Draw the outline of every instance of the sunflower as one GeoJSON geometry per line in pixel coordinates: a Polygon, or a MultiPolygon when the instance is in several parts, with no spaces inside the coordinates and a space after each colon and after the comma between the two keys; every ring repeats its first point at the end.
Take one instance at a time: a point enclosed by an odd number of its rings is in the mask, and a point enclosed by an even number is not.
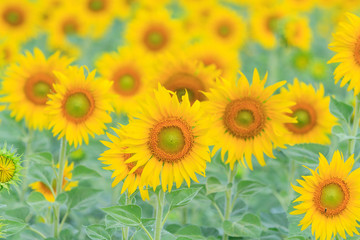
{"type": "Polygon", "coordinates": [[[72,60],[65,57],[60,57],[59,51],[48,58],[47,59],[39,49],[35,48],[33,56],[29,51],[24,55],[19,56],[18,63],[13,64],[8,67],[5,73],[6,75],[2,83],[2,89],[1,93],[5,95],[0,101],[9,103],[9,110],[11,111],[11,115],[17,122],[24,118],[28,128],[41,130],[48,126],[49,119],[45,111],[46,103],[48,99],[47,95],[52,89],[52,84],[56,82],[56,79],[52,71],[61,71],[65,70],[72,60]]]}
{"type": "Polygon", "coordinates": [[[345,239],[347,234],[351,236],[359,233],[356,227],[360,227],[357,221],[360,221],[360,169],[356,169],[350,173],[354,163],[353,154],[344,163],[343,155],[337,150],[334,154],[330,165],[324,156],[320,153],[318,168],[314,171],[310,169],[312,175],[308,176],[303,176],[303,180],[297,180],[301,187],[292,185],[293,189],[301,195],[293,202],[302,202],[294,207],[296,209],[290,213],[291,215],[305,214],[303,219],[298,224],[302,226],[301,230],[305,229],[312,223],[312,234],[318,239],[330,240],[338,234],[345,239]]]}
{"type": "Polygon", "coordinates": [[[285,11],[282,6],[277,7],[267,8],[253,8],[251,15],[250,24],[252,37],[258,42],[266,49],[270,49],[274,48],[277,44],[277,36],[279,29],[279,24],[280,20],[284,17],[285,11]]]}
{"type": "Polygon", "coordinates": [[[191,106],[186,92],[180,103],[175,94],[167,90],[159,84],[158,90],[154,90],[154,94],[148,95],[141,106],[141,110],[131,119],[129,124],[124,127],[124,135],[118,144],[118,153],[133,154],[124,163],[133,163],[133,166],[129,173],[130,174],[142,168],[140,186],[149,185],[155,189],[160,183],[159,177],[161,174],[161,183],[163,191],[171,191],[174,181],[176,184],[176,188],[180,187],[184,179],[190,188],[190,179],[198,182],[196,174],[205,175],[206,162],[211,160],[208,150],[207,140],[205,136],[208,124],[208,120],[204,115],[200,106],[200,102],[195,101],[191,106]]]}
{"type": "Polygon", "coordinates": [[[111,90],[114,97],[112,103],[117,112],[121,112],[130,113],[136,110],[138,102],[145,96],[147,92],[155,86],[153,79],[152,66],[151,62],[144,59],[142,61],[138,61],[142,56],[137,54],[132,48],[124,47],[113,53],[106,53],[101,56],[96,63],[96,67],[102,77],[113,82],[111,90]]]}
{"type": "Polygon", "coordinates": [[[1,37],[14,42],[20,43],[24,42],[28,40],[36,34],[36,26],[38,23],[38,9],[35,3],[31,3],[26,0],[2,0],[0,6],[0,16],[1,14],[0,23],[0,33],[1,37]]]}
{"type": "Polygon", "coordinates": [[[354,94],[357,95],[360,91],[360,24],[360,18],[354,14],[348,13],[346,15],[349,21],[345,22],[341,22],[337,32],[333,34],[334,38],[334,42],[330,43],[329,46],[330,49],[337,53],[328,63],[340,63],[337,67],[334,72],[335,83],[342,79],[340,86],[342,87],[349,82],[348,91],[354,89],[354,94]]]}
{"type": "Polygon", "coordinates": [[[46,109],[51,119],[49,125],[54,135],[58,135],[58,139],[65,137],[69,144],[76,146],[81,145],[83,141],[88,145],[89,137],[89,133],[93,138],[95,134],[104,134],[105,124],[111,122],[111,118],[109,113],[112,109],[110,101],[111,95],[109,92],[112,83],[108,81],[95,79],[95,71],[89,72],[86,78],[84,75],[84,68],[74,67],[70,66],[64,73],[56,72],[54,73],[58,79],[58,83],[53,85],[55,93],[47,96],[51,99],[47,103],[48,107],[46,109]]]}
{"type": "Polygon", "coordinates": [[[20,161],[20,156],[15,153],[17,152],[12,152],[12,149],[8,150],[6,145],[4,145],[0,150],[0,190],[5,189],[9,189],[10,184],[16,184],[19,180],[20,172],[21,168],[20,161]]]}
{"type": "Polygon", "coordinates": [[[224,8],[218,8],[209,18],[208,23],[203,27],[204,31],[203,35],[204,39],[211,39],[217,43],[217,45],[222,45],[227,47],[236,49],[240,48],[244,45],[247,35],[247,31],[245,21],[234,11],[230,9],[224,8]]]}
{"type": "Polygon", "coordinates": [[[4,66],[12,63],[16,61],[17,57],[20,55],[19,52],[19,46],[16,42],[10,41],[5,41],[1,43],[0,44],[0,66],[4,66]]]}
{"type": "Polygon", "coordinates": [[[293,122],[296,120],[287,115],[291,112],[290,108],[294,103],[290,101],[285,101],[278,95],[273,95],[274,91],[286,83],[282,81],[268,87],[264,87],[268,75],[261,81],[257,70],[255,68],[251,87],[245,76],[241,72],[241,76],[237,83],[235,80],[227,80],[219,81],[215,87],[205,94],[209,100],[204,102],[204,107],[208,115],[214,117],[210,124],[217,127],[210,127],[209,134],[209,138],[214,146],[212,154],[213,156],[220,148],[223,161],[226,151],[228,154],[227,162],[232,169],[235,162],[240,161],[245,165],[244,158],[251,171],[253,168],[251,159],[253,154],[262,167],[265,165],[263,153],[274,159],[272,148],[277,146],[284,147],[284,141],[283,137],[286,132],[284,124],[293,122]]]}
{"type": "Polygon", "coordinates": [[[163,64],[159,66],[158,70],[157,81],[167,89],[174,92],[177,94],[180,101],[182,97],[187,91],[191,103],[197,100],[202,101],[206,99],[205,94],[204,96],[203,91],[208,91],[210,87],[214,85],[216,80],[220,73],[214,65],[206,66],[202,63],[190,58],[190,56],[179,54],[168,55],[164,55],[160,62],[163,64]]]}
{"type": "Polygon", "coordinates": [[[317,92],[312,85],[307,85],[302,82],[300,83],[295,77],[294,83],[287,86],[288,90],[284,88],[281,89],[281,95],[283,100],[295,102],[295,105],[291,107],[292,112],[290,115],[298,120],[296,123],[287,123],[285,125],[289,132],[287,141],[289,144],[310,143],[329,144],[330,140],[328,136],[331,132],[333,126],[336,125],[336,118],[331,114],[329,109],[330,101],[330,97],[324,97],[324,89],[322,84],[317,92]]]}
{"type": "MultiPolygon", "coordinates": [[[[56,191],[56,180],[53,180],[52,185],[53,186],[49,186],[44,183],[39,181],[33,183],[29,185],[34,191],[39,192],[44,196],[46,200],[50,202],[54,202],[55,201],[56,191]]],[[[74,162],[69,165],[68,166],[68,161],[66,161],[64,171],[62,186],[63,191],[69,191],[74,187],[78,186],[78,181],[71,181],[72,177],[72,171],[74,166],[74,162]]],[[[59,168],[59,165],[56,167],[59,168]]]]}
{"type": "Polygon", "coordinates": [[[123,128],[119,129],[113,128],[118,137],[107,133],[108,136],[111,142],[103,141],[101,142],[106,146],[110,148],[103,153],[99,159],[105,164],[109,166],[103,168],[109,170],[114,170],[112,177],[115,178],[112,184],[112,187],[116,186],[120,181],[124,180],[122,188],[121,194],[125,192],[127,188],[129,195],[133,194],[138,187],[143,200],[149,199],[148,191],[145,186],[140,184],[143,184],[142,177],[143,167],[137,168],[134,172],[130,173],[130,172],[135,165],[134,163],[125,163],[133,154],[127,153],[122,153],[123,147],[122,148],[121,143],[126,135],[123,131],[123,128]]]}
{"type": "Polygon", "coordinates": [[[187,49],[188,55],[189,53],[189,58],[194,59],[202,63],[205,67],[213,65],[220,73],[220,77],[226,78],[227,79],[231,79],[235,77],[237,72],[240,68],[240,59],[237,51],[233,51],[233,50],[222,45],[218,45],[213,41],[207,41],[203,42],[200,42],[191,46],[187,49]],[[216,48],[214,47],[216,44],[216,48]]]}
{"type": "Polygon", "coordinates": [[[56,11],[53,11],[51,16],[49,16],[48,21],[47,27],[46,29],[48,33],[48,42],[49,46],[53,49],[60,48],[65,45],[70,45],[69,37],[74,36],[85,36],[88,28],[88,23],[84,13],[84,9],[82,9],[80,4],[76,1],[77,2],[68,1],[64,2],[59,7],[56,11]]]}
{"type": "Polygon", "coordinates": [[[302,17],[294,17],[291,19],[286,23],[284,31],[285,39],[288,45],[292,46],[297,47],[302,50],[309,50],[311,42],[311,38],[312,36],[308,18],[302,17]]]}
{"type": "Polygon", "coordinates": [[[143,10],[138,12],[134,19],[129,23],[125,32],[125,37],[130,45],[135,49],[136,49],[143,54],[149,56],[157,56],[173,50],[181,48],[186,43],[186,34],[182,32],[180,23],[176,20],[172,20],[168,12],[164,10],[148,11],[143,10]]]}

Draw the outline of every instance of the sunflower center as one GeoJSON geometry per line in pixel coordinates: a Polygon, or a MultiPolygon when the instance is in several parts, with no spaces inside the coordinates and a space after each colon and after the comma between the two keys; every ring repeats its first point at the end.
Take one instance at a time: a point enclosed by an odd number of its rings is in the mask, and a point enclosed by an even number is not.
{"type": "Polygon", "coordinates": [[[149,140],[148,144],[151,151],[156,158],[161,161],[168,162],[175,162],[179,161],[188,154],[191,149],[193,144],[194,138],[191,128],[186,122],[179,118],[171,117],[157,123],[150,131],[149,140]]]}
{"type": "Polygon", "coordinates": [[[15,164],[12,159],[8,158],[4,156],[0,156],[0,183],[5,183],[10,181],[13,177],[15,173],[16,167],[15,169],[15,164]]]}
{"type": "Polygon", "coordinates": [[[165,88],[174,92],[177,94],[179,101],[183,100],[182,99],[183,94],[184,95],[186,91],[188,92],[189,100],[192,104],[196,99],[200,101],[205,100],[205,96],[201,93],[201,91],[205,91],[205,88],[201,80],[197,77],[193,75],[192,74],[179,72],[174,74],[170,77],[168,79],[164,84],[165,88]]]}
{"type": "Polygon", "coordinates": [[[94,101],[90,94],[88,92],[82,91],[79,91],[72,93],[65,97],[63,107],[63,111],[66,117],[72,121],[76,123],[82,122],[88,118],[91,114],[94,109],[94,101]]]}
{"type": "Polygon", "coordinates": [[[3,14],[3,18],[6,22],[7,23],[12,26],[17,26],[21,25],[24,21],[24,16],[23,12],[19,9],[15,8],[8,8],[3,14]]]}
{"type": "Polygon", "coordinates": [[[359,35],[357,42],[356,42],[353,54],[355,60],[358,65],[360,65],[360,37],[359,35]]]}
{"type": "Polygon", "coordinates": [[[113,85],[114,90],[119,94],[125,96],[131,96],[137,93],[140,88],[141,83],[139,74],[137,74],[137,72],[132,69],[128,68],[122,68],[115,72],[115,73],[113,77],[114,84],[113,85]]]}
{"type": "Polygon", "coordinates": [[[91,11],[98,12],[103,10],[104,8],[105,10],[105,5],[106,5],[104,1],[105,0],[91,0],[88,2],[88,6],[91,11]]]}
{"type": "Polygon", "coordinates": [[[153,27],[146,32],[144,36],[144,43],[149,50],[153,51],[157,51],[162,49],[167,44],[168,40],[166,33],[166,31],[160,27],[153,27]]]}
{"type": "Polygon", "coordinates": [[[292,132],[296,134],[305,134],[312,130],[316,124],[317,115],[314,109],[311,105],[304,103],[297,103],[296,105],[291,108],[293,112],[290,116],[291,116],[297,119],[297,123],[288,123],[284,125],[292,132]]]}
{"type": "Polygon", "coordinates": [[[47,100],[48,100],[47,96],[51,91],[54,80],[52,76],[46,73],[36,73],[28,78],[24,86],[24,92],[27,98],[28,99],[32,102],[37,105],[45,105],[47,100]]]}
{"type": "Polygon", "coordinates": [[[314,195],[314,202],[317,209],[323,214],[328,217],[331,217],[340,214],[346,207],[350,198],[349,190],[346,184],[342,179],[336,178],[332,178],[324,181],[319,185],[314,195]]]}
{"type": "Polygon", "coordinates": [[[231,27],[227,24],[221,24],[218,28],[218,32],[219,36],[223,37],[224,38],[228,37],[231,33],[231,27]]]}
{"type": "Polygon", "coordinates": [[[279,16],[273,15],[269,16],[266,20],[266,27],[269,32],[275,32],[277,28],[279,16]]]}
{"type": "Polygon", "coordinates": [[[63,23],[62,30],[63,28],[63,33],[66,35],[72,35],[77,33],[79,28],[77,21],[73,19],[69,19],[67,20],[63,23]]]}
{"type": "Polygon", "coordinates": [[[235,137],[245,139],[257,136],[265,127],[265,122],[266,118],[264,109],[262,104],[257,100],[249,97],[245,97],[245,98],[234,100],[229,103],[226,107],[223,119],[224,119],[224,124],[228,131],[235,137]]]}

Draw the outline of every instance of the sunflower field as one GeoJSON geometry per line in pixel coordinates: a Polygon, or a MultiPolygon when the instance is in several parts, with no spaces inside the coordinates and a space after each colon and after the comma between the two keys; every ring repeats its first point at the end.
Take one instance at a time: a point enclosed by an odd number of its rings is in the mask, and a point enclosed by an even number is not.
{"type": "Polygon", "coordinates": [[[117,240],[283,240],[360,240],[360,0],[0,0],[0,239],[17,240],[117,240]]]}

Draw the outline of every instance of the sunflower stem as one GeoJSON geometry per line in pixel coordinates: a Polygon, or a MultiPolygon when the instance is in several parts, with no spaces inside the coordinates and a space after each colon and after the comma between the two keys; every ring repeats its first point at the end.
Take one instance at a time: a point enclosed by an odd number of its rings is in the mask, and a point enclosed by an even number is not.
{"type": "Polygon", "coordinates": [[[355,139],[357,134],[360,118],[360,107],[359,103],[360,99],[359,100],[360,96],[358,95],[355,100],[356,100],[355,105],[355,109],[353,125],[351,135],[353,138],[354,139],[350,139],[349,148],[349,156],[353,154],[354,154],[355,145],[356,143],[356,139],[355,139]]]}
{"type": "MultiPolygon", "coordinates": [[[[122,234],[123,240],[127,240],[128,239],[128,235],[129,229],[128,227],[124,227],[122,230],[122,234]]],[[[126,196],[125,201],[125,205],[131,204],[131,196],[128,192],[128,191],[125,192],[126,196]]]]}
{"type": "Polygon", "coordinates": [[[165,193],[160,189],[158,194],[157,197],[157,205],[155,221],[155,228],[154,239],[156,240],[160,240],[161,238],[161,233],[163,224],[162,223],[162,219],[164,203],[165,193]]]}
{"type": "Polygon", "coordinates": [[[20,200],[23,201],[24,201],[26,191],[28,187],[27,181],[30,164],[29,155],[30,155],[32,151],[31,148],[31,144],[33,137],[34,130],[29,129],[28,133],[26,137],[25,146],[24,165],[22,182],[21,189],[20,200]]]}
{"type": "MultiPolygon", "coordinates": [[[[59,172],[57,176],[56,185],[56,194],[55,199],[62,191],[62,185],[63,181],[64,171],[66,160],[66,139],[63,137],[60,142],[59,164],[59,172]]],[[[55,203],[54,210],[54,223],[53,221],[54,227],[54,237],[57,238],[59,234],[60,213],[60,207],[59,205],[55,203]]]]}
{"type": "MultiPolygon", "coordinates": [[[[234,187],[234,182],[235,176],[237,172],[237,168],[238,166],[236,161],[233,168],[234,169],[229,168],[228,180],[227,189],[225,193],[225,207],[224,220],[229,220],[233,208],[232,207],[232,202],[234,202],[236,201],[235,197],[233,200],[232,197],[232,191],[234,187]]],[[[223,238],[223,240],[228,240],[228,235],[224,233],[223,238]]]]}

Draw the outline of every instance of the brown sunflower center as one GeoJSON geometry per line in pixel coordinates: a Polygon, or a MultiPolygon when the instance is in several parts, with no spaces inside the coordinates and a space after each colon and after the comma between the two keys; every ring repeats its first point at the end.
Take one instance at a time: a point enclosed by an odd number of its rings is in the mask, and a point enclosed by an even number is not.
{"type": "Polygon", "coordinates": [[[66,20],[65,20],[62,25],[62,29],[64,34],[67,35],[72,35],[77,33],[79,29],[79,27],[78,23],[75,19],[71,18],[66,20]]]}
{"type": "Polygon", "coordinates": [[[359,36],[355,45],[353,53],[354,58],[357,64],[360,65],[360,36],[359,36]]]}
{"type": "Polygon", "coordinates": [[[47,95],[49,94],[52,89],[52,85],[54,82],[54,77],[46,73],[36,73],[28,78],[24,86],[24,92],[27,98],[28,99],[32,102],[37,105],[45,105],[48,99],[47,95]]]}
{"type": "Polygon", "coordinates": [[[145,32],[143,41],[144,41],[145,46],[151,51],[158,51],[162,49],[167,45],[168,41],[168,36],[166,31],[163,27],[159,26],[154,26],[150,28],[145,32]]]}
{"type": "Polygon", "coordinates": [[[245,97],[245,98],[234,100],[229,103],[226,107],[224,115],[224,123],[229,132],[236,137],[240,138],[245,139],[257,136],[265,127],[266,115],[262,104],[257,100],[249,97],[245,97]]]}
{"type": "Polygon", "coordinates": [[[175,117],[171,117],[159,122],[151,129],[149,137],[149,147],[154,156],[159,160],[166,162],[175,162],[179,161],[189,153],[193,145],[194,137],[190,126],[184,121],[175,117]]]}
{"type": "Polygon", "coordinates": [[[272,15],[268,16],[265,20],[265,26],[268,32],[275,32],[277,29],[278,25],[278,21],[280,17],[280,16],[275,15],[272,15]]]}
{"type": "Polygon", "coordinates": [[[114,81],[113,87],[116,92],[120,95],[127,96],[131,96],[136,94],[139,90],[141,86],[140,76],[136,70],[127,67],[126,68],[122,68],[115,72],[113,76],[113,83],[114,81]]]}
{"type": "Polygon", "coordinates": [[[164,87],[169,90],[174,91],[177,95],[179,100],[181,101],[182,97],[185,93],[186,91],[188,92],[189,100],[192,104],[196,99],[200,101],[205,100],[205,96],[200,92],[206,90],[202,82],[198,77],[188,73],[184,73],[181,72],[173,74],[170,78],[169,76],[168,80],[164,83],[164,87]]]}
{"type": "Polygon", "coordinates": [[[20,9],[16,7],[8,7],[3,13],[3,18],[6,23],[14,27],[15,27],[19,26],[23,24],[25,20],[25,16],[24,12],[20,9]]]}
{"type": "Polygon", "coordinates": [[[91,11],[96,12],[100,12],[106,8],[106,1],[104,0],[89,0],[88,3],[88,7],[91,11]]]}
{"type": "Polygon", "coordinates": [[[15,173],[15,164],[13,160],[5,156],[0,156],[0,183],[5,183],[10,181],[13,177],[15,173]]]}
{"type": "Polygon", "coordinates": [[[63,112],[65,117],[69,120],[76,123],[80,123],[86,120],[92,113],[93,112],[95,103],[93,98],[89,92],[82,90],[77,90],[65,96],[63,103],[63,112]]]}
{"type": "MultiPolygon", "coordinates": [[[[128,171],[130,171],[136,166],[135,163],[126,163],[126,165],[128,169],[128,171]]],[[[143,167],[138,167],[140,168],[137,168],[134,172],[135,175],[141,175],[143,170],[143,167]]],[[[129,159],[132,155],[133,154],[128,154],[131,156],[129,157],[128,157],[129,159]]]]}
{"type": "Polygon", "coordinates": [[[349,189],[346,184],[342,179],[336,178],[332,178],[326,180],[319,185],[314,195],[314,199],[313,200],[317,209],[325,216],[330,217],[340,214],[346,207],[349,201],[350,197],[349,189]]]}
{"type": "Polygon", "coordinates": [[[316,124],[317,120],[317,116],[315,111],[313,107],[311,105],[303,103],[299,103],[297,104],[291,108],[293,112],[290,116],[291,116],[297,119],[297,123],[288,123],[284,125],[292,132],[296,134],[305,134],[312,130],[316,124]]]}
{"type": "Polygon", "coordinates": [[[224,38],[228,38],[231,35],[232,31],[232,26],[227,22],[223,22],[219,24],[217,28],[217,33],[220,37],[224,38]]]}

